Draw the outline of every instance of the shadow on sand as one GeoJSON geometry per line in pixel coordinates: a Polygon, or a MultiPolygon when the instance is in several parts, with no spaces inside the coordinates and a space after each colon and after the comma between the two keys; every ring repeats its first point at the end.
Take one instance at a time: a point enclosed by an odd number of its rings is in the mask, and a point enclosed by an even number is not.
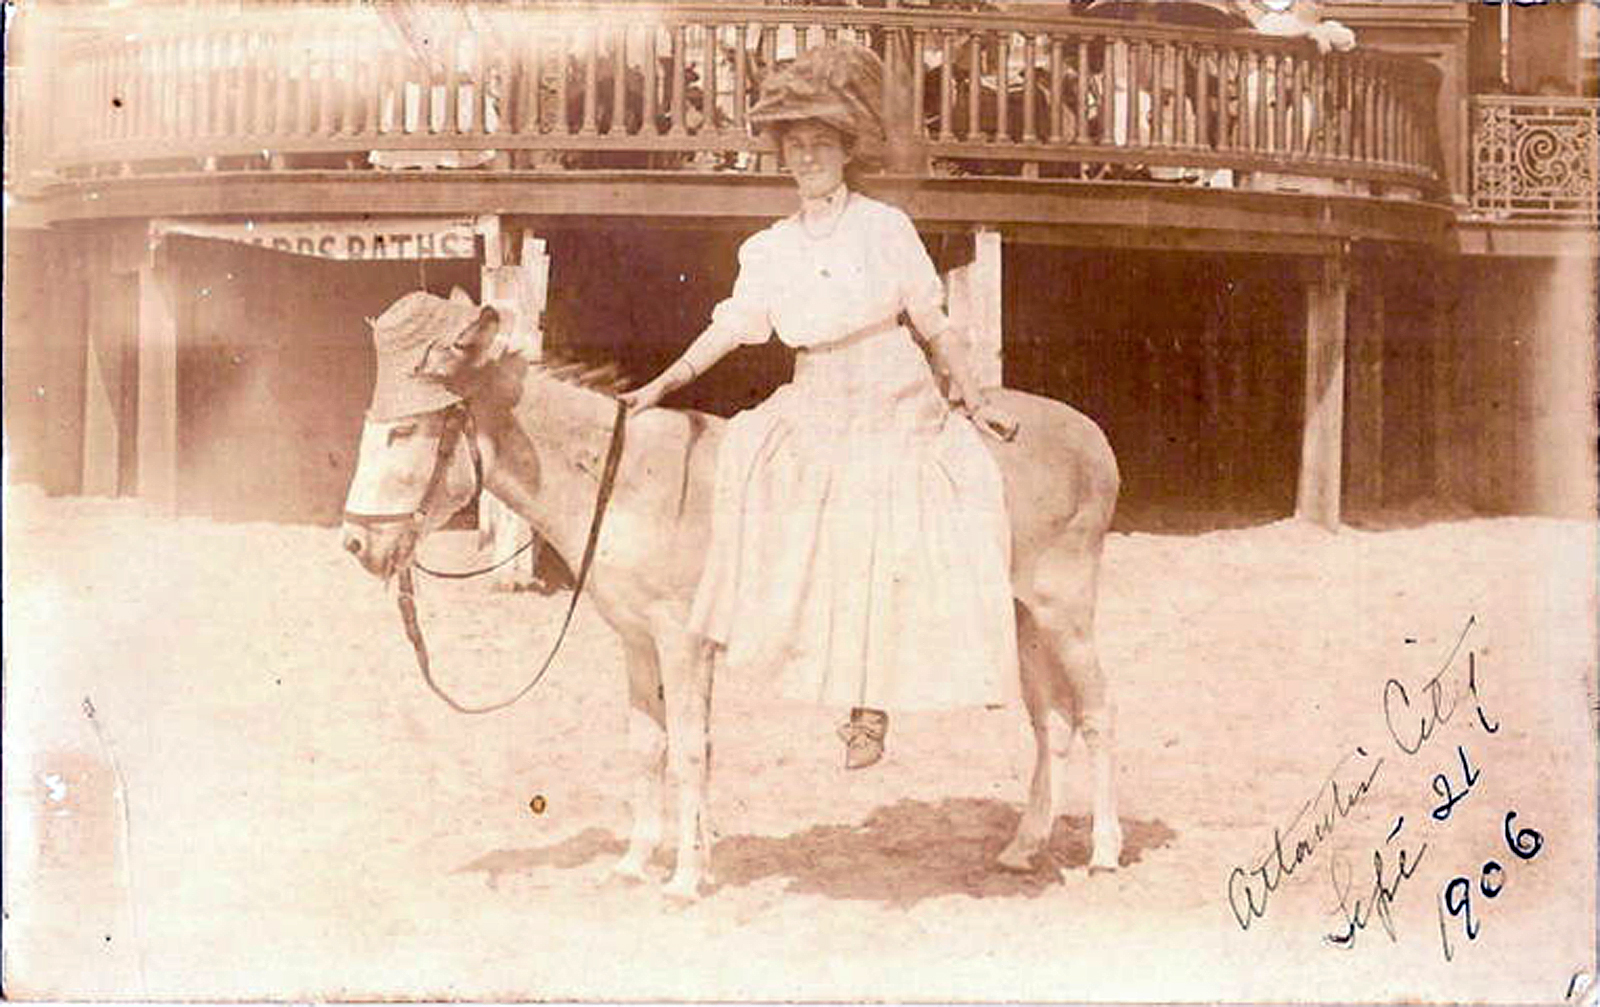
{"type": "MultiPolygon", "coordinates": [[[[1015,829],[1020,814],[1014,806],[994,799],[954,798],[932,803],[907,799],[877,809],[858,825],[819,825],[785,836],[728,836],[715,843],[714,859],[718,888],[747,886],[772,878],[787,880],[786,892],[820,894],[831,899],[875,901],[900,909],[946,895],[992,898],[1036,897],[1060,882],[1057,870],[1086,869],[1090,850],[1089,819],[1079,816],[1058,818],[1038,870],[1016,874],[996,867],[995,858],[1015,829]]],[[[494,851],[459,868],[458,873],[482,872],[492,887],[502,878],[546,868],[573,869],[620,856],[626,843],[604,829],[590,828],[548,847],[494,851]]],[[[1146,852],[1171,844],[1176,833],[1163,822],[1124,820],[1123,867],[1138,864],[1146,852]]]]}

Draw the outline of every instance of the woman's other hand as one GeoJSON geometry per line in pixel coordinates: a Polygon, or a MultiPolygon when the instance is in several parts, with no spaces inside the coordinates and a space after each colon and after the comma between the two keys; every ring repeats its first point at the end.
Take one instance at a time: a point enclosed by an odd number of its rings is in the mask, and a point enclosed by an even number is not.
{"type": "Polygon", "coordinates": [[[1014,439],[1020,427],[1019,421],[1006,411],[988,403],[983,403],[968,407],[967,413],[980,430],[1007,442],[1014,439]]]}

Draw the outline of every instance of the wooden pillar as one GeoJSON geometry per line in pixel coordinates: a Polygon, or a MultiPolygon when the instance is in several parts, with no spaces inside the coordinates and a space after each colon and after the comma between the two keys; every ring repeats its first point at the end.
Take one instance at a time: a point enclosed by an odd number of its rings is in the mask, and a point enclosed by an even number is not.
{"type": "MultiPolygon", "coordinates": [[[[514,331],[508,335],[521,351],[536,359],[542,355],[542,317],[547,301],[549,261],[544,241],[524,232],[516,265],[503,264],[502,236],[497,218],[485,218],[479,224],[485,235],[486,260],[481,273],[481,303],[508,310],[514,319],[514,331]]],[[[492,563],[504,558],[535,535],[531,527],[521,517],[489,493],[479,496],[479,540],[482,561],[492,563]]],[[[537,545],[495,573],[495,585],[510,590],[533,587],[537,584],[536,570],[543,545],[537,545]]]]}
{"type": "MultiPolygon", "coordinates": [[[[137,295],[140,260],[136,257],[129,261],[127,234],[115,234],[91,251],[86,271],[88,291],[84,330],[85,352],[82,366],[84,385],[81,480],[83,494],[93,496],[113,496],[134,493],[137,399],[137,295]]],[[[139,231],[135,243],[142,255],[145,233],[139,231]]]]}
{"type": "Polygon", "coordinates": [[[114,285],[110,273],[102,273],[91,278],[93,293],[90,300],[85,367],[82,491],[87,496],[116,496],[119,487],[122,432],[117,393],[122,381],[122,360],[116,332],[114,285]]]}
{"type": "Polygon", "coordinates": [[[1344,428],[1347,438],[1343,452],[1344,504],[1351,512],[1369,514],[1381,508],[1385,499],[1385,360],[1386,354],[1384,264],[1381,260],[1364,260],[1361,264],[1348,324],[1349,360],[1346,370],[1345,409],[1347,414],[1344,428]]]}
{"type": "Polygon", "coordinates": [[[178,332],[171,259],[165,245],[152,234],[150,250],[139,270],[138,329],[138,495],[164,514],[177,512],[178,468],[177,448],[178,442],[178,332]]]}
{"type": "Polygon", "coordinates": [[[1295,516],[1330,529],[1337,529],[1341,520],[1342,450],[1346,325],[1349,291],[1346,263],[1340,256],[1323,258],[1320,268],[1306,286],[1306,355],[1304,421],[1295,516]]]}
{"type": "Polygon", "coordinates": [[[1003,281],[1001,234],[997,231],[983,228],[974,233],[975,253],[973,262],[951,270],[946,276],[947,298],[952,325],[967,334],[966,350],[969,363],[981,388],[999,387],[1003,379],[1002,353],[1003,281]]]}

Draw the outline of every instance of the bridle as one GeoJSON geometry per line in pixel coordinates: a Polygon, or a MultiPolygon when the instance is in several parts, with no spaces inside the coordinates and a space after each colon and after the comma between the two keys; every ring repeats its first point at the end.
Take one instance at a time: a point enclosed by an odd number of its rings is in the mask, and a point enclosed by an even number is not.
{"type": "Polygon", "coordinates": [[[411,511],[374,514],[346,510],[343,515],[344,521],[361,527],[372,528],[396,524],[405,524],[403,543],[409,557],[422,533],[435,502],[434,498],[444,481],[459,444],[464,440],[471,454],[475,481],[474,496],[483,487],[483,458],[478,448],[470,409],[465,401],[458,401],[438,411],[444,416],[437,442],[432,470],[418,504],[411,511]]]}
{"type": "Polygon", "coordinates": [[[455,443],[463,440],[469,448],[474,469],[474,498],[484,489],[482,455],[477,446],[475,426],[470,409],[465,402],[458,402],[444,408],[444,421],[439,438],[433,470],[418,506],[413,511],[382,514],[367,514],[346,510],[343,518],[348,523],[369,528],[398,523],[409,525],[403,533],[402,544],[412,558],[408,566],[436,579],[469,579],[492,572],[513,561],[532,547],[538,540],[538,535],[533,535],[510,554],[488,566],[466,571],[442,571],[428,567],[415,557],[415,545],[420,539],[432,506],[432,498],[440,486],[454,457],[455,443]]]}
{"type": "Polygon", "coordinates": [[[460,703],[443,691],[432,675],[430,657],[417,614],[414,568],[439,578],[464,579],[492,571],[516,558],[537,540],[536,535],[509,556],[488,567],[464,573],[438,572],[424,567],[415,559],[415,550],[460,443],[464,440],[472,457],[475,497],[484,487],[482,455],[476,444],[476,432],[469,404],[462,400],[445,407],[432,471],[417,506],[410,512],[375,514],[345,511],[344,521],[367,528],[403,523],[400,554],[406,558],[398,573],[397,602],[405,631],[427,687],[454,711],[471,715],[485,714],[511,706],[539,684],[551,666],[567,634],[593,561],[605,512],[612,494],[625,440],[626,405],[618,399],[608,450],[600,478],[587,539],[568,607],[556,639],[536,675],[515,694],[498,703],[473,708],[460,703]]]}

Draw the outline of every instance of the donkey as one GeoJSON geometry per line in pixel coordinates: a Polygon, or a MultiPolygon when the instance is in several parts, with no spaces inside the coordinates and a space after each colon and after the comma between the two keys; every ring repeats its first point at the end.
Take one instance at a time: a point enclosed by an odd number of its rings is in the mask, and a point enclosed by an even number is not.
{"type": "MultiPolygon", "coordinates": [[[[384,581],[411,563],[417,537],[440,526],[483,488],[517,511],[573,570],[583,549],[616,411],[615,399],[563,370],[538,364],[498,332],[506,320],[486,307],[483,322],[433,340],[404,378],[427,386],[421,399],[447,392],[454,404],[397,419],[367,419],[346,510],[423,514],[419,527],[347,520],[342,530],[344,548],[384,581]],[[473,450],[455,450],[454,437],[473,450]]],[[[708,721],[713,663],[710,648],[685,629],[708,538],[714,467],[724,421],[704,414],[655,408],[628,420],[626,442],[586,589],[599,614],[618,635],[625,657],[629,699],[628,746],[636,771],[631,835],[613,876],[642,881],[664,834],[663,798],[668,770],[678,790],[677,858],[665,891],[675,899],[695,899],[710,880],[710,831],[705,810],[709,771],[708,721]]],[[[987,438],[1003,472],[1013,537],[1013,583],[1019,636],[1021,691],[1035,737],[1035,762],[1028,800],[1014,836],[997,857],[1001,868],[1029,872],[1049,839],[1071,740],[1082,731],[1094,774],[1091,871],[1116,869],[1123,844],[1114,795],[1113,710],[1093,637],[1098,565],[1120,483],[1111,446],[1095,423],[1060,402],[1009,390],[996,390],[996,402],[1020,421],[1020,432],[1009,443],[987,438]]]]}

